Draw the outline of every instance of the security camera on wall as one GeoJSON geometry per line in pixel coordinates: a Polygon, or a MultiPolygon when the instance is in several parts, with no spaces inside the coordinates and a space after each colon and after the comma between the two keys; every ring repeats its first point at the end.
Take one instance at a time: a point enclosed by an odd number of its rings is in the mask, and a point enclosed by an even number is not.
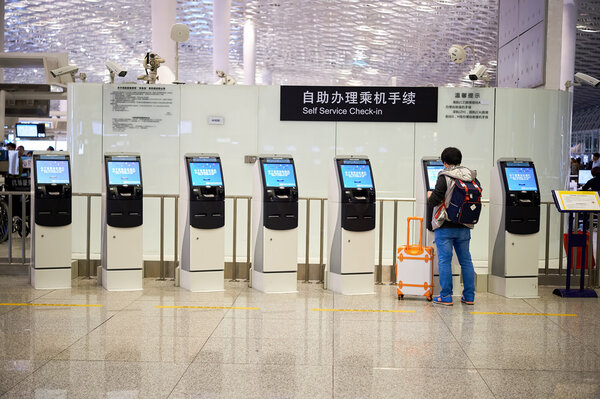
{"type": "Polygon", "coordinates": [[[78,72],[78,67],[75,65],[68,65],[63,67],[57,68],[50,71],[51,75],[56,78],[59,77],[63,77],[70,74],[70,80],[68,79],[61,78],[61,82],[65,83],[70,82],[75,82],[75,78],[80,78],[84,83],[87,77],[86,73],[81,73],[78,75],[75,74],[78,72]]]}
{"type": "Polygon", "coordinates": [[[151,84],[155,84],[158,79],[158,75],[157,75],[160,64],[165,63],[165,60],[160,57],[157,53],[153,52],[147,52],[142,61],[142,64],[147,74],[138,76],[138,80],[144,80],[151,84]]]}
{"type": "Polygon", "coordinates": [[[600,85],[600,80],[595,78],[595,77],[585,74],[585,73],[578,72],[574,75],[575,81],[575,82],[584,84],[595,87],[599,87],[600,85]]]}
{"type": "Polygon", "coordinates": [[[126,69],[120,65],[112,61],[106,61],[106,63],[105,64],[110,73],[110,83],[114,83],[115,75],[117,75],[120,77],[125,77],[127,73],[126,69]]]}

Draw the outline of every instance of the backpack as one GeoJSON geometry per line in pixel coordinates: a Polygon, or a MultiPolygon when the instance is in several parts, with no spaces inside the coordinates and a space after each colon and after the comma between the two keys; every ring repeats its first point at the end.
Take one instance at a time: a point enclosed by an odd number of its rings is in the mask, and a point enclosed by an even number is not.
{"type": "Polygon", "coordinates": [[[455,182],[448,206],[446,207],[447,219],[453,223],[464,224],[476,224],[479,219],[482,207],[481,202],[481,196],[482,190],[477,179],[469,182],[454,178],[450,178],[455,182]]]}

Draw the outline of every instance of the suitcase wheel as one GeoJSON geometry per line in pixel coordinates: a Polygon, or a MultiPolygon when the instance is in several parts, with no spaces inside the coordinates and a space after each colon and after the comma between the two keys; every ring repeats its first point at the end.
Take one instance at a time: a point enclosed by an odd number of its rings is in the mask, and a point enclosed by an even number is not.
{"type": "Polygon", "coordinates": [[[404,299],[404,295],[402,294],[400,295],[398,295],[398,300],[403,300],[404,299]]]}
{"type": "Polygon", "coordinates": [[[432,296],[427,296],[427,300],[431,302],[433,298],[432,296]]]}

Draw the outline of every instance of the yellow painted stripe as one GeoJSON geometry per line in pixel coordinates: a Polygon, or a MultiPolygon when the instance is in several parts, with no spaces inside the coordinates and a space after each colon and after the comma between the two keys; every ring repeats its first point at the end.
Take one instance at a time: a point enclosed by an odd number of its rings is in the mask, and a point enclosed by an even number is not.
{"type": "Polygon", "coordinates": [[[259,308],[255,307],[230,307],[208,306],[163,306],[157,305],[156,308],[160,308],[187,309],[223,309],[244,310],[259,310],[259,308]]]}
{"type": "Polygon", "coordinates": [[[59,307],[103,307],[103,305],[101,304],[56,304],[36,303],[0,303],[0,306],[36,306],[59,307]]]}
{"type": "Polygon", "coordinates": [[[577,314],[562,314],[540,313],[525,313],[505,312],[470,312],[470,314],[477,315],[514,315],[535,316],[550,316],[571,317],[577,317],[577,314]]]}
{"type": "Polygon", "coordinates": [[[319,311],[340,312],[371,312],[392,313],[416,313],[416,311],[414,310],[386,310],[366,309],[312,309],[312,311],[319,311]]]}

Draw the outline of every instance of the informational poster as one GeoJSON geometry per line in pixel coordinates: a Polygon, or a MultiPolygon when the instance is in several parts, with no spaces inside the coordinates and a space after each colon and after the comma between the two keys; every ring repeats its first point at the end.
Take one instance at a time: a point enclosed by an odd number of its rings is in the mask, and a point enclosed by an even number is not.
{"type": "Polygon", "coordinates": [[[115,134],[126,133],[133,131],[167,131],[178,124],[179,115],[174,110],[178,104],[179,92],[175,86],[167,85],[106,85],[104,95],[104,114],[109,116],[110,126],[105,126],[105,131],[115,134]]]}
{"type": "Polygon", "coordinates": [[[597,192],[593,191],[558,191],[554,190],[552,191],[555,201],[555,203],[559,211],[564,212],[577,211],[600,212],[600,198],[597,192]]]}
{"type": "Polygon", "coordinates": [[[442,118],[447,119],[453,119],[486,120],[490,118],[492,110],[492,104],[487,99],[483,98],[482,92],[472,89],[466,89],[453,93],[453,97],[450,102],[441,106],[442,110],[442,118]]]}
{"type": "Polygon", "coordinates": [[[280,86],[280,121],[344,121],[367,122],[437,122],[438,108],[438,88],[432,87],[363,87],[341,86],[280,86]]]}

